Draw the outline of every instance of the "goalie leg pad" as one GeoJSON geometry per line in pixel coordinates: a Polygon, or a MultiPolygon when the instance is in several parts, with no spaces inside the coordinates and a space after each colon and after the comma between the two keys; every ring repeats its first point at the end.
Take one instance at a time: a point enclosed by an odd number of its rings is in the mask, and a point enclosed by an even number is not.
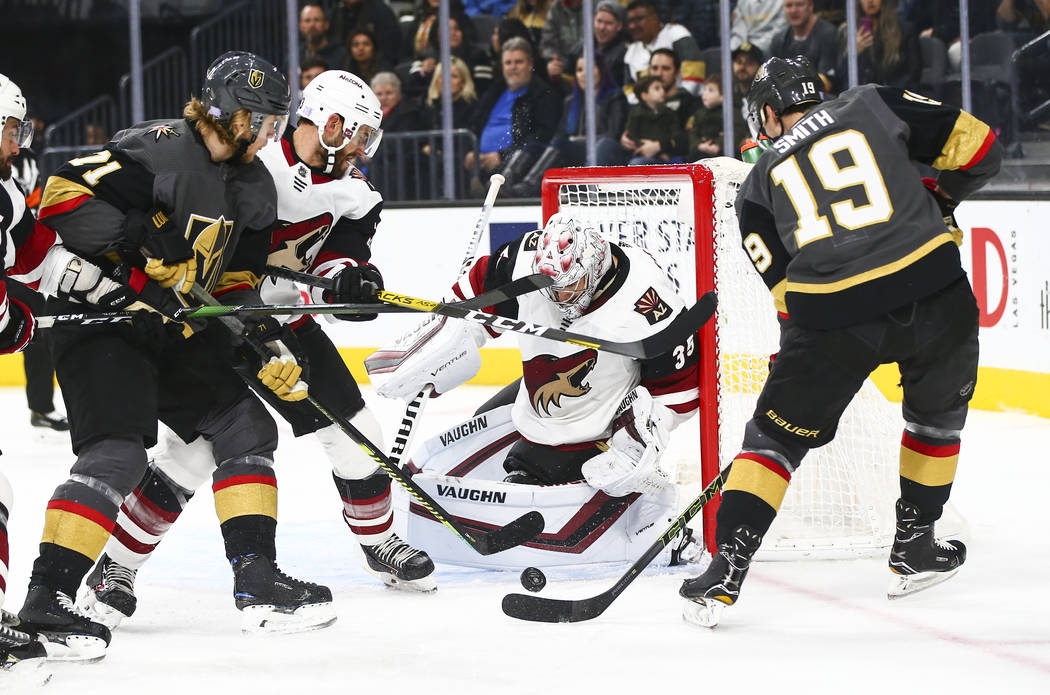
{"type": "MultiPolygon", "coordinates": [[[[316,436],[329,461],[336,476],[351,480],[360,480],[370,477],[380,466],[351,437],[340,429],[335,423],[317,431],[316,436]]],[[[382,430],[373,413],[366,406],[350,418],[350,422],[370,441],[381,450],[385,450],[382,430]]]]}

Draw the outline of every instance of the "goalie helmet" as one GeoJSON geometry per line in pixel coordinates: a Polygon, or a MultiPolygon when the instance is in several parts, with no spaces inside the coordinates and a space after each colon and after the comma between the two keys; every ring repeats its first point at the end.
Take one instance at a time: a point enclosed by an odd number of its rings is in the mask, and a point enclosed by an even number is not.
{"type": "Polygon", "coordinates": [[[580,317],[589,306],[600,280],[611,267],[612,257],[609,244],[593,226],[588,226],[567,215],[556,213],[548,221],[539,238],[533,264],[533,271],[551,277],[555,283],[541,291],[556,304],[568,320],[574,320],[580,317]]]}
{"type": "Polygon", "coordinates": [[[808,59],[802,56],[791,58],[770,58],[761,65],[747,94],[747,120],[753,138],[758,139],[760,134],[765,134],[763,123],[764,107],[770,105],[778,119],[786,109],[803,104],[818,103],[821,99],[818,89],[822,82],[808,59]]]}
{"type": "Polygon", "coordinates": [[[327,70],[315,77],[304,89],[296,114],[300,118],[306,119],[318,127],[318,139],[328,155],[324,173],[331,174],[335,164],[335,154],[351,143],[367,157],[374,156],[382,136],[381,121],[383,115],[379,100],[363,80],[350,72],[339,70],[327,70]],[[323,131],[328,120],[334,113],[343,119],[343,141],[336,147],[329,146],[323,140],[323,131]]]}
{"type": "Polygon", "coordinates": [[[273,139],[279,139],[287,122],[291,96],[288,81],[278,69],[267,61],[251,53],[242,51],[231,51],[217,58],[208,68],[199,100],[207,112],[224,128],[228,130],[232,116],[240,108],[252,112],[249,123],[253,141],[259,134],[269,117],[274,117],[273,139]]]}
{"type": "Polygon", "coordinates": [[[33,125],[31,120],[26,118],[27,108],[27,103],[17,84],[4,75],[0,73],[0,128],[5,128],[8,120],[13,118],[17,121],[15,141],[20,148],[30,146],[33,136],[33,125]]]}

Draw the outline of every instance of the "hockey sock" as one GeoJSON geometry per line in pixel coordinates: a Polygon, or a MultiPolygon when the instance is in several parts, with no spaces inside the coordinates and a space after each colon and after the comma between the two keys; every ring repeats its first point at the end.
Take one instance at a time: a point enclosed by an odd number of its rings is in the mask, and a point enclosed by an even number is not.
{"type": "Polygon", "coordinates": [[[268,459],[258,456],[246,456],[224,461],[213,475],[213,489],[216,512],[219,519],[228,559],[253,553],[263,555],[272,560],[276,559],[275,540],[277,509],[277,486],[271,463],[268,459]]]}
{"type": "Polygon", "coordinates": [[[193,492],[180,487],[151,464],[137,486],[121,505],[112,536],[105,549],[106,553],[119,564],[132,569],[139,569],[148,559],[193,496],[193,492]]]}
{"type": "Polygon", "coordinates": [[[38,557],[33,565],[31,585],[41,584],[74,596],[80,582],[100,554],[112,531],[118,511],[118,506],[100,491],[86,484],[70,480],[59,486],[47,506],[45,514],[45,524],[38,557]]]}
{"type": "Polygon", "coordinates": [[[944,436],[937,436],[929,432],[920,433],[906,429],[903,434],[900,455],[900,486],[902,499],[918,506],[921,512],[920,522],[929,522],[938,520],[949,497],[957,466],[960,447],[960,439],[957,432],[943,430],[944,436]]]}
{"type": "Polygon", "coordinates": [[[720,545],[729,542],[735,529],[746,524],[763,537],[771,525],[782,502],[792,475],[782,466],[771,459],[753,452],[742,452],[734,459],[729,475],[722,492],[722,498],[717,514],[716,544],[720,545]]]}
{"type": "Polygon", "coordinates": [[[353,480],[342,478],[333,473],[333,478],[343,503],[343,519],[362,545],[373,545],[383,542],[392,535],[392,511],[390,485],[390,477],[385,473],[377,473],[361,480],[353,480]]]}
{"type": "MultiPolygon", "coordinates": [[[[7,582],[7,577],[9,569],[9,548],[7,532],[8,509],[2,501],[0,501],[0,607],[3,606],[6,592],[7,582]]],[[[0,480],[0,487],[4,482],[0,480]]]]}

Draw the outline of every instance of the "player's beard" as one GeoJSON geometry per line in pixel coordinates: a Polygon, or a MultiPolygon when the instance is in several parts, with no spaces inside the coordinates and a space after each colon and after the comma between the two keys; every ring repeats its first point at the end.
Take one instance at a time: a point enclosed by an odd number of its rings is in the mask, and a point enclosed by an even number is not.
{"type": "Polygon", "coordinates": [[[11,178],[12,174],[13,156],[8,156],[0,159],[0,180],[7,180],[11,178]]]}

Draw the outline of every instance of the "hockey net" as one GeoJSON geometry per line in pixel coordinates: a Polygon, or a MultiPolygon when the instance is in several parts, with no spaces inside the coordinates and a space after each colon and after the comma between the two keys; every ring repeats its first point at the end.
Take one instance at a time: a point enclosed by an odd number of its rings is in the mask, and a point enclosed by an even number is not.
{"type": "MultiPolygon", "coordinates": [[[[685,424],[674,433],[668,458],[675,467],[684,502],[698,494],[699,488],[733,460],[767,374],[770,356],[778,350],[779,330],[772,298],[741,247],[734,206],[736,194],[751,165],[727,158],[714,158],[702,164],[558,169],[548,171],[543,182],[543,220],[560,210],[596,222],[605,238],[633,243],[651,253],[688,302],[712,288],[718,293],[719,313],[700,333],[701,366],[699,427],[685,424]]],[[[891,545],[895,527],[894,502],[899,495],[899,445],[903,423],[899,404],[891,403],[869,379],[845,412],[833,443],[810,452],[794,476],[780,511],[763,544],[762,555],[776,560],[803,557],[833,558],[870,554],[891,545]]],[[[709,548],[713,548],[715,503],[703,509],[702,529],[709,548]]],[[[955,512],[945,512],[953,529],[962,525],[955,512]]],[[[945,525],[938,525],[939,536],[951,532],[945,525]]]]}

